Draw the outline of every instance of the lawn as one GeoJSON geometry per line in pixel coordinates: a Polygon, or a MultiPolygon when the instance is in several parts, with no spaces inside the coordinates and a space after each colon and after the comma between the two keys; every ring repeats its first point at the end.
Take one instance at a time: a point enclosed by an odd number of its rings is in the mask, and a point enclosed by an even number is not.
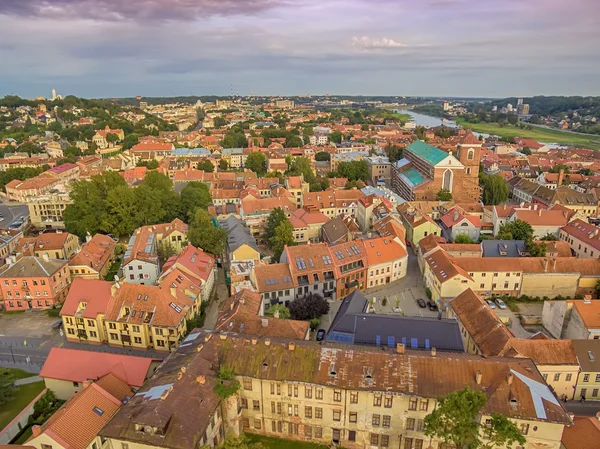
{"type": "Polygon", "coordinates": [[[249,433],[245,433],[251,442],[258,442],[262,443],[264,449],[327,449],[328,446],[313,443],[282,439],[254,434],[249,433]]]}
{"type": "MultiPolygon", "coordinates": [[[[502,137],[517,137],[528,138],[547,143],[558,143],[568,145],[578,146],[593,149],[600,150],[600,136],[596,135],[587,135],[565,132],[557,130],[535,127],[531,130],[522,129],[511,125],[501,126],[496,123],[473,123],[473,130],[477,132],[498,135],[502,137]]],[[[465,120],[457,117],[455,121],[464,127],[471,125],[465,120]]]]}
{"type": "Polygon", "coordinates": [[[17,445],[23,445],[32,435],[32,427],[27,427],[27,428],[17,439],[12,442],[12,444],[17,445]]]}
{"type": "Polygon", "coordinates": [[[7,425],[45,388],[44,381],[34,383],[20,386],[15,391],[12,400],[4,404],[0,408],[0,429],[3,429],[7,425]]]}
{"type": "Polygon", "coordinates": [[[11,373],[12,376],[15,380],[20,379],[31,377],[36,375],[36,374],[24,371],[25,370],[9,368],[4,368],[7,370],[11,373]]]}

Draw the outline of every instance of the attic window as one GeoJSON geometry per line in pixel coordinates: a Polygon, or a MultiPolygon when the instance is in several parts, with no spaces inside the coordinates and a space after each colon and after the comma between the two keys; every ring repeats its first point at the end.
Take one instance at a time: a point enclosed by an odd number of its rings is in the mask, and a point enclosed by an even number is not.
{"type": "Polygon", "coordinates": [[[590,351],[588,351],[588,357],[590,361],[595,361],[595,357],[593,353],[590,351]]]}
{"type": "Polygon", "coordinates": [[[365,379],[369,379],[369,380],[373,378],[372,373],[370,368],[366,368],[365,375],[365,379]]]}
{"type": "Polygon", "coordinates": [[[98,416],[102,416],[104,412],[103,410],[97,407],[94,407],[93,410],[93,412],[97,414],[98,416]]]}

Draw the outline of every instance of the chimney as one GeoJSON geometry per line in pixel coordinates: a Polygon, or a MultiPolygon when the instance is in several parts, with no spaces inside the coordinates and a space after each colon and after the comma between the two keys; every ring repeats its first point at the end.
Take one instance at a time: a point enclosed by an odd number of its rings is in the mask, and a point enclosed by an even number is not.
{"type": "Polygon", "coordinates": [[[456,209],[454,212],[454,221],[457,221],[459,216],[459,213],[456,209]]]}
{"type": "Polygon", "coordinates": [[[201,376],[197,376],[196,380],[198,384],[204,385],[206,380],[205,376],[203,375],[199,375],[201,376]]]}
{"type": "Polygon", "coordinates": [[[273,317],[276,319],[279,319],[280,315],[279,314],[279,310],[276,310],[274,313],[273,317]]]}
{"type": "Polygon", "coordinates": [[[534,210],[537,210],[538,208],[538,204],[534,204],[534,210]]]}
{"type": "MultiPolygon", "coordinates": [[[[540,209],[542,208],[538,209],[538,216],[540,216],[541,218],[542,214],[542,209],[540,209]]],[[[537,205],[536,206],[537,208],[537,205]]]]}
{"type": "Polygon", "coordinates": [[[252,338],[251,343],[252,341],[252,345],[256,345],[257,343],[257,338],[252,338]]]}
{"type": "Polygon", "coordinates": [[[548,261],[549,260],[545,259],[543,261],[544,272],[547,272],[548,266],[548,261]]]}
{"type": "Polygon", "coordinates": [[[85,389],[88,388],[91,384],[93,382],[88,381],[84,381],[82,385],[84,390],[85,389]]]}
{"type": "Polygon", "coordinates": [[[559,173],[557,183],[557,187],[559,187],[562,185],[564,178],[564,169],[561,168],[559,171],[559,173]]]}
{"type": "Polygon", "coordinates": [[[435,347],[432,347],[431,350],[431,355],[432,357],[436,357],[437,351],[435,347]]]}
{"type": "Polygon", "coordinates": [[[92,237],[90,233],[88,231],[86,234],[86,243],[90,242],[92,239],[92,237]]]}
{"type": "Polygon", "coordinates": [[[482,381],[482,374],[480,370],[478,370],[475,377],[475,380],[478,385],[480,385],[482,381]]]}
{"type": "Polygon", "coordinates": [[[49,261],[49,258],[47,253],[45,253],[42,255],[42,259],[45,261],[49,261]]]}
{"type": "Polygon", "coordinates": [[[270,346],[270,339],[265,339],[265,346],[270,346]]]}
{"type": "Polygon", "coordinates": [[[399,354],[404,354],[405,352],[405,345],[401,343],[397,343],[396,346],[396,353],[399,354]]]}
{"type": "Polygon", "coordinates": [[[261,321],[261,326],[263,327],[267,327],[268,325],[268,319],[266,318],[262,318],[261,321]]]}
{"type": "Polygon", "coordinates": [[[40,425],[33,425],[32,428],[32,435],[34,438],[42,434],[42,429],[40,425]]]}
{"type": "Polygon", "coordinates": [[[288,344],[288,348],[290,351],[294,351],[295,349],[295,345],[294,343],[290,343],[288,344]]]}
{"type": "Polygon", "coordinates": [[[513,375],[510,371],[507,378],[507,381],[508,385],[512,385],[513,379],[513,375]]]}

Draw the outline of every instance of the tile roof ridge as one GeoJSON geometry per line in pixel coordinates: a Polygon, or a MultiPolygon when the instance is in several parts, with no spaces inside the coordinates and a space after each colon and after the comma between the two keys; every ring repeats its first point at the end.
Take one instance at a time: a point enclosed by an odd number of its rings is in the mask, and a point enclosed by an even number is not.
{"type": "MultiPolygon", "coordinates": [[[[107,391],[98,385],[94,382],[92,382],[88,388],[92,388],[119,407],[122,405],[122,401],[119,400],[107,391]]],[[[86,390],[82,390],[83,393],[86,390]]]]}

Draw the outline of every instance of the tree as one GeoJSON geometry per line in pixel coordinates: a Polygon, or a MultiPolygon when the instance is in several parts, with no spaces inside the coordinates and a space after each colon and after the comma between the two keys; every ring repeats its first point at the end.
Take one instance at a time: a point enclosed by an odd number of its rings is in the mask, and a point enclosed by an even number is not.
{"type": "Polygon", "coordinates": [[[214,172],[215,167],[214,166],[212,162],[207,159],[204,159],[197,164],[197,168],[198,170],[202,170],[206,172],[214,172]]]}
{"type": "Polygon", "coordinates": [[[593,175],[593,171],[589,168],[584,168],[579,171],[579,173],[582,175],[587,176],[591,176],[593,175]]]}
{"type": "Polygon", "coordinates": [[[348,190],[355,188],[359,189],[363,187],[364,187],[364,183],[362,181],[358,180],[359,181],[355,180],[351,181],[348,181],[345,186],[345,189],[348,190]]]}
{"type": "Polygon", "coordinates": [[[326,314],[329,312],[329,303],[321,296],[317,294],[310,294],[302,298],[298,298],[289,303],[289,307],[291,318],[298,320],[310,320],[326,314]]]}
{"type": "MultiPolygon", "coordinates": [[[[109,191],[105,202],[106,213],[101,223],[101,227],[104,232],[113,234],[117,236],[122,236],[131,234],[138,226],[139,209],[138,208],[138,198],[132,189],[127,186],[119,186],[109,191]]],[[[160,204],[155,204],[155,208],[160,208],[160,204]]]]}
{"type": "Polygon", "coordinates": [[[498,175],[490,175],[480,174],[480,183],[483,189],[483,201],[485,205],[497,205],[505,202],[508,198],[509,189],[508,184],[502,176],[498,175]]]}
{"type": "Polygon", "coordinates": [[[245,135],[243,131],[239,130],[238,131],[231,129],[226,132],[222,141],[221,142],[221,146],[224,148],[244,148],[248,146],[247,140],[245,135]]]}
{"type": "Polygon", "coordinates": [[[404,148],[399,147],[395,145],[390,145],[388,148],[388,156],[390,160],[392,163],[402,159],[404,150],[404,148]]]}
{"type": "Polygon", "coordinates": [[[188,183],[181,191],[179,204],[180,208],[180,212],[179,215],[181,219],[187,222],[191,217],[197,208],[206,209],[213,202],[207,184],[200,182],[194,181],[188,183]]]}
{"type": "Polygon", "coordinates": [[[475,243],[469,235],[465,234],[458,234],[454,240],[454,243],[463,244],[471,244],[475,243]]]}
{"type": "Polygon", "coordinates": [[[343,138],[344,137],[342,133],[338,131],[334,131],[329,134],[329,138],[330,142],[337,143],[341,143],[341,142],[343,138]]]}
{"type": "Polygon", "coordinates": [[[596,297],[600,298],[600,278],[596,283],[594,289],[596,296],[596,297]]]}
{"type": "Polygon", "coordinates": [[[229,166],[229,164],[226,159],[220,159],[219,164],[219,169],[222,171],[224,171],[228,170],[229,166]]]}
{"type": "Polygon", "coordinates": [[[0,368],[0,405],[4,404],[13,398],[14,392],[15,391],[14,380],[15,380],[10,370],[6,368],[0,368]]]}
{"type": "Polygon", "coordinates": [[[518,428],[516,424],[499,414],[493,414],[491,422],[486,426],[480,423],[480,410],[488,403],[485,393],[467,387],[462,390],[452,392],[443,397],[439,398],[435,410],[425,417],[425,435],[436,438],[447,445],[452,444],[461,449],[472,449],[502,447],[506,446],[510,447],[513,443],[525,444],[525,439],[518,428]],[[484,431],[489,438],[489,442],[483,443],[480,438],[480,432],[484,431]]]}
{"type": "Polygon", "coordinates": [[[215,227],[212,221],[211,217],[207,211],[197,208],[189,224],[188,238],[189,242],[194,246],[214,255],[220,255],[224,250],[227,237],[227,233],[224,229],[215,227]]]}
{"type": "Polygon", "coordinates": [[[278,304],[271,306],[267,311],[265,315],[268,316],[273,317],[277,311],[280,314],[278,315],[280,319],[289,319],[291,315],[290,316],[290,312],[288,308],[281,304],[278,304]]]}
{"type": "Polygon", "coordinates": [[[249,154],[246,160],[245,167],[250,170],[256,172],[260,176],[264,175],[266,171],[266,167],[267,159],[264,153],[260,151],[256,151],[249,154]]]}
{"type": "Polygon", "coordinates": [[[275,229],[275,233],[269,240],[269,247],[273,250],[274,254],[273,256],[274,260],[279,260],[286,246],[294,246],[295,244],[294,233],[293,235],[294,228],[290,221],[286,217],[285,221],[281,222],[275,229]]]}
{"type": "Polygon", "coordinates": [[[141,167],[145,167],[151,170],[157,169],[159,167],[159,163],[156,159],[152,159],[150,160],[137,162],[136,166],[141,167]]]}
{"type": "Polygon", "coordinates": [[[136,227],[143,225],[149,225],[163,222],[167,211],[162,206],[162,198],[160,192],[143,183],[133,190],[136,201],[136,227]]]}
{"type": "Polygon", "coordinates": [[[539,240],[544,241],[558,241],[559,239],[555,235],[548,233],[547,234],[539,239],[539,240]]]}
{"type": "Polygon", "coordinates": [[[437,193],[436,198],[439,201],[451,201],[452,199],[452,193],[447,189],[442,189],[437,193]]]}
{"type": "Polygon", "coordinates": [[[546,242],[537,242],[530,238],[525,241],[525,249],[531,257],[543,257],[546,255],[547,247],[546,242]]]}
{"type": "Polygon", "coordinates": [[[315,158],[316,161],[330,161],[331,156],[330,153],[322,151],[316,153],[315,158]]]}
{"type": "Polygon", "coordinates": [[[161,267],[169,258],[177,253],[176,249],[170,241],[165,239],[158,245],[157,252],[161,267]]]}
{"type": "Polygon", "coordinates": [[[313,183],[316,178],[315,174],[313,170],[312,165],[309,159],[305,157],[301,156],[302,157],[297,157],[290,160],[288,170],[286,171],[286,175],[291,176],[297,176],[302,175],[305,181],[309,183],[313,183]]]}
{"type": "Polygon", "coordinates": [[[282,208],[278,207],[272,211],[267,219],[267,223],[266,223],[264,236],[266,241],[269,242],[271,238],[275,235],[275,231],[278,226],[283,222],[287,220],[285,213],[282,208]]]}
{"type": "Polygon", "coordinates": [[[284,147],[289,148],[296,148],[301,147],[305,144],[304,143],[300,137],[291,135],[292,136],[287,137],[285,142],[284,147]]]}
{"type": "Polygon", "coordinates": [[[338,173],[340,177],[345,177],[350,181],[361,180],[367,184],[369,177],[368,163],[364,160],[355,160],[348,162],[341,162],[338,167],[338,173]]]}
{"type": "Polygon", "coordinates": [[[522,153],[526,155],[531,155],[532,153],[531,149],[529,147],[525,147],[521,150],[521,154],[522,153]]]}
{"type": "Polygon", "coordinates": [[[530,224],[524,221],[516,219],[516,220],[506,223],[500,227],[497,237],[501,240],[520,240],[527,241],[533,237],[533,229],[530,224]]]}
{"type": "Polygon", "coordinates": [[[570,167],[565,164],[556,164],[548,171],[551,173],[559,173],[561,169],[566,174],[570,173],[570,167]]]}

